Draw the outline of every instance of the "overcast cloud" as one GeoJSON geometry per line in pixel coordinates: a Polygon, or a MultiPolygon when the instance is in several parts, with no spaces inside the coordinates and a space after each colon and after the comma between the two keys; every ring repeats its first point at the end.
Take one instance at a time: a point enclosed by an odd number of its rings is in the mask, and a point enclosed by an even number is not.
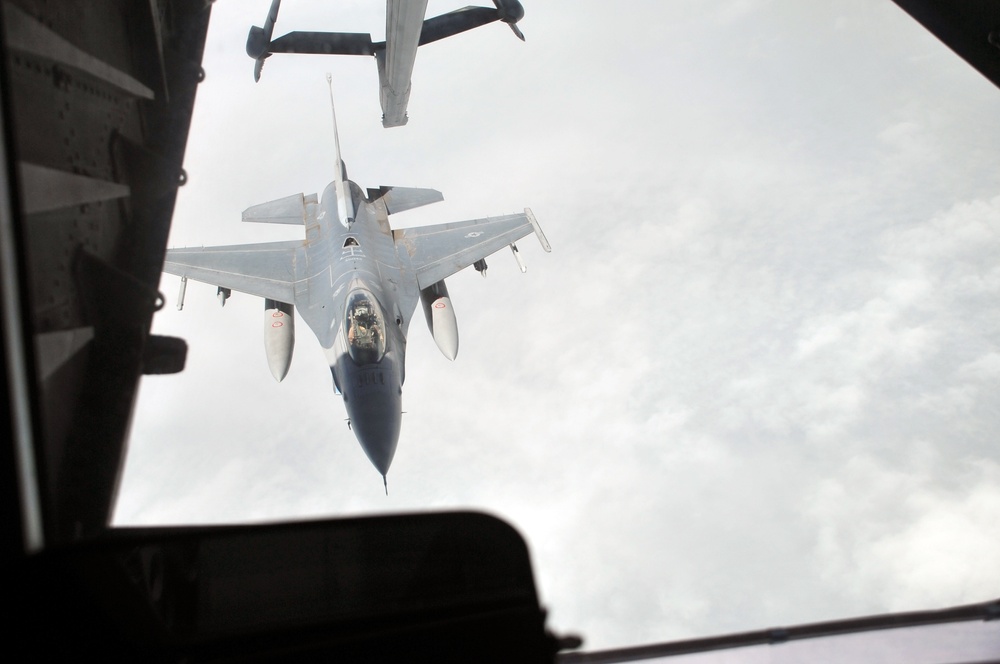
{"type": "MultiPolygon", "coordinates": [[[[487,280],[468,270],[448,280],[462,339],[456,362],[441,357],[418,312],[409,333],[402,439],[389,476],[389,497],[353,436],[318,344],[301,321],[290,376],[277,385],[266,368],[261,301],[238,293],[220,310],[213,287],[189,283],[185,311],[174,310],[178,279],[163,278],[168,307],[155,318],[154,332],[185,337],[191,345],[184,373],[143,379],[116,520],[121,524],[238,522],[448,508],[483,509],[513,522],[529,542],[540,592],[556,631],[576,631],[596,648],[990,599],[1000,594],[1000,456],[996,439],[1000,377],[1000,92],[890,2],[801,3],[793,0],[712,2],[525,2],[524,45],[496,24],[420,49],[414,74],[408,127],[381,129],[375,64],[368,58],[272,57],[256,85],[244,49],[247,28],[263,19],[268,2],[216,2],[185,166],[189,175],[174,216],[171,246],[230,244],[301,237],[301,229],[240,224],[243,208],[294,193],[321,191],[332,177],[332,136],[324,73],[332,71],[342,147],[350,176],[364,188],[386,184],[439,188],[446,202],[391,218],[395,226],[453,221],[532,208],[554,247],[546,256],[531,237],[519,244],[530,270],[523,276],[505,252],[492,258],[487,280]]],[[[384,38],[384,6],[378,1],[332,3],[285,0],[277,30],[363,31],[384,38]]],[[[432,0],[429,16],[463,5],[432,0]]]]}

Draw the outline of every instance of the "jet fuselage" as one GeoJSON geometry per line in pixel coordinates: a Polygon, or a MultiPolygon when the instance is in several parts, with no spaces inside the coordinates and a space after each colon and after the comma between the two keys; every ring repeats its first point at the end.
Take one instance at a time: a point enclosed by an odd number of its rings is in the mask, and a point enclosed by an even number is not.
{"type": "Polygon", "coordinates": [[[350,425],[370,461],[385,479],[396,449],[400,432],[407,330],[418,301],[422,301],[430,333],[444,356],[454,361],[458,350],[458,324],[444,280],[471,265],[485,274],[485,258],[508,245],[518,257],[515,241],[534,231],[546,252],[551,249],[530,209],[518,213],[393,230],[388,223],[390,215],[443,200],[442,194],[434,189],[384,186],[364,192],[346,177],[334,120],[335,178],[319,197],[300,193],[252,206],[243,211],[244,222],[303,225],[306,239],[252,244],[168,249],[162,269],[182,278],[182,291],[188,277],[217,286],[222,304],[233,289],[265,299],[265,349],[271,374],[280,382],[288,371],[294,340],[293,307],[314,333],[326,355],[336,389],[343,397],[350,425]]]}
{"type": "Polygon", "coordinates": [[[378,202],[370,203],[355,183],[345,180],[346,195],[352,202],[354,217],[342,218],[344,205],[339,205],[335,182],[327,187],[319,204],[308,206],[306,212],[306,239],[296,271],[305,273],[296,288],[295,304],[324,349],[336,388],[343,397],[351,427],[369,459],[383,476],[387,473],[395,452],[400,430],[407,326],[419,296],[414,285],[406,288],[387,216],[378,202]]]}

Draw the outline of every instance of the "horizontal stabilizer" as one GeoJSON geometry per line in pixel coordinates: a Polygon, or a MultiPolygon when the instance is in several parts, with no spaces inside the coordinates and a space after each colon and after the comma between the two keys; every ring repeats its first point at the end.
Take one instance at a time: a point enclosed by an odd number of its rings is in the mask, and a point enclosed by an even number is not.
{"type": "Polygon", "coordinates": [[[373,202],[377,199],[382,199],[389,215],[422,206],[443,201],[443,194],[439,191],[427,188],[415,188],[383,186],[378,189],[368,189],[369,199],[373,202]]]}
{"type": "Polygon", "coordinates": [[[487,24],[500,19],[499,13],[495,8],[469,6],[424,21],[420,35],[419,45],[425,45],[487,24]]]}
{"type": "Polygon", "coordinates": [[[348,55],[374,55],[375,51],[370,34],[364,33],[338,33],[295,31],[278,38],[269,44],[268,49],[271,53],[339,54],[348,55]]]}
{"type": "Polygon", "coordinates": [[[303,224],[305,220],[305,203],[316,203],[316,195],[305,196],[300,193],[253,206],[243,211],[242,218],[243,222],[286,224],[303,224]]]}

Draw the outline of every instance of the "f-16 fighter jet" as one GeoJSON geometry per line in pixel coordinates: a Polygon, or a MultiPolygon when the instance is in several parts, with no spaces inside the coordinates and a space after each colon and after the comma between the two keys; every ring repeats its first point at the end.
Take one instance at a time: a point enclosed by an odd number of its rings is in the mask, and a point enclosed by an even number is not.
{"type": "Polygon", "coordinates": [[[331,54],[375,56],[379,78],[384,128],[406,125],[412,72],[418,47],[496,21],[505,22],[519,39],[524,40],[524,36],[516,24],[525,14],[519,0],[492,0],[496,8],[468,6],[424,21],[427,0],[386,0],[386,42],[373,42],[369,33],[292,32],[271,41],[281,0],[273,0],[263,26],[251,26],[246,45],[247,54],[255,60],[254,79],[259,80],[265,59],[274,53],[331,54]]]}
{"type": "Polygon", "coordinates": [[[420,300],[431,332],[443,355],[454,360],[458,350],[458,329],[445,279],[470,265],[485,271],[485,258],[508,245],[525,271],[514,242],[534,231],[546,252],[551,249],[530,208],[521,213],[435,225],[395,230],[389,226],[388,215],[443,200],[437,190],[385,186],[365,192],[346,176],[334,119],[335,157],[334,179],[320,197],[301,193],[250,207],[242,213],[243,221],[303,225],[304,240],[213,247],[172,249],[167,252],[163,270],[183,278],[178,308],[183,307],[183,293],[187,278],[218,286],[222,303],[235,290],[264,298],[265,347],[270,371],[279,382],[288,373],[294,338],[294,308],[320,341],[331,369],[335,391],[343,397],[351,427],[371,463],[385,479],[396,450],[401,425],[405,351],[408,325],[420,300]]]}

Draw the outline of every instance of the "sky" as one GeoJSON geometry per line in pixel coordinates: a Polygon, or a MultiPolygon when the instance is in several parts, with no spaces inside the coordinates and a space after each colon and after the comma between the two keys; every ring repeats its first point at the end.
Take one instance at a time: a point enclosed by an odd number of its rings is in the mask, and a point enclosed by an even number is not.
{"type": "MultiPolygon", "coordinates": [[[[402,435],[384,496],[380,477],[348,429],[322,351],[301,319],[290,374],[278,385],[266,367],[262,301],[237,293],[220,309],[213,286],[189,282],[184,311],[175,310],[179,279],[165,274],[160,286],[169,303],[154,319],[153,332],[186,338],[190,347],[184,373],[142,379],[115,519],[116,525],[249,522],[448,509],[477,509],[507,519],[526,538],[550,629],[581,634],[590,650],[855,616],[983,601],[1000,595],[1000,405],[1000,152],[1000,91],[888,0],[805,3],[789,0],[639,2],[525,1],[524,44],[498,23],[421,48],[414,69],[407,127],[382,129],[375,63],[367,57],[273,56],[255,85],[244,48],[247,30],[264,19],[269,2],[215,2],[185,161],[188,181],[177,197],[170,246],[194,246],[296,239],[301,228],[240,223],[244,208],[291,194],[321,192],[332,178],[333,139],[325,72],[332,72],[341,146],[350,177],[364,187],[391,185],[439,188],[446,201],[389,218],[396,228],[533,210],[554,247],[547,255],[531,236],[518,243],[529,270],[522,276],[508,251],[492,256],[487,279],[468,269],[447,280],[462,339],[455,363],[441,356],[418,313],[409,331],[402,435]]],[[[384,4],[374,0],[332,3],[285,0],[274,35],[293,30],[357,31],[384,39],[384,4]]],[[[428,17],[465,5],[432,0],[428,17]]]]}

